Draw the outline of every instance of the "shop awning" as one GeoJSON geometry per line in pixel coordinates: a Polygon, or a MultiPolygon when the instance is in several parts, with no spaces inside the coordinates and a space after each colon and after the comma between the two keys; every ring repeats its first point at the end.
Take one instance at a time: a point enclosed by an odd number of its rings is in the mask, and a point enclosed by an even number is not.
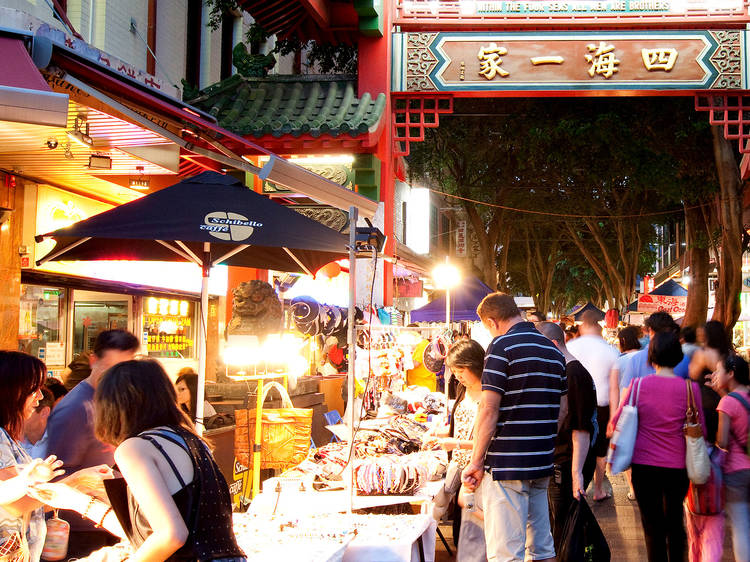
{"type": "Polygon", "coordinates": [[[217,124],[214,118],[200,109],[166,96],[151,92],[145,87],[94,62],[69,51],[45,37],[35,37],[35,41],[46,42],[52,54],[49,61],[36,61],[55,72],[79,91],[128,119],[172,141],[187,152],[212,159],[228,168],[234,168],[258,175],[262,170],[241,157],[245,154],[270,154],[271,158],[264,170],[264,177],[322,203],[330,204],[347,211],[351,205],[357,207],[363,216],[372,217],[377,207],[377,203],[290,162],[284,161],[265,148],[217,124]]]}
{"type": "MultiPolygon", "coordinates": [[[[476,312],[476,308],[485,296],[493,292],[491,288],[474,276],[461,282],[459,286],[451,290],[450,294],[451,306],[451,321],[478,321],[479,317],[476,312]]],[[[411,311],[410,316],[412,322],[444,322],[446,318],[446,308],[445,296],[440,296],[421,308],[411,311]]]]}
{"type": "Polygon", "coordinates": [[[599,321],[604,320],[605,316],[605,312],[600,309],[590,302],[586,303],[586,304],[576,307],[569,312],[569,315],[573,315],[575,322],[582,321],[583,314],[588,311],[594,311],[599,317],[600,315],[599,321]]]}
{"type": "Polygon", "coordinates": [[[0,105],[0,121],[7,121],[61,127],[65,127],[67,122],[68,95],[52,92],[32,60],[22,39],[0,35],[0,105]]]}

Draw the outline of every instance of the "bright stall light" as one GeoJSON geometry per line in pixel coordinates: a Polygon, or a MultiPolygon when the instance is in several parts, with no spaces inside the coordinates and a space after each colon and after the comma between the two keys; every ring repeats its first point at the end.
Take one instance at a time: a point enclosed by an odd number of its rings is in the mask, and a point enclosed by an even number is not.
{"type": "Polygon", "coordinates": [[[436,286],[440,289],[450,289],[458,285],[461,280],[461,275],[459,270],[454,266],[447,262],[444,262],[435,267],[432,276],[436,286]]]}

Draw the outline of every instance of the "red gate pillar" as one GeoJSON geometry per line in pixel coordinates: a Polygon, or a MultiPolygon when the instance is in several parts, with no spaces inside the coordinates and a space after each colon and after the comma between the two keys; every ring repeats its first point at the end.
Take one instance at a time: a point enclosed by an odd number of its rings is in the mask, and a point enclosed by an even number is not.
{"type": "MultiPolygon", "coordinates": [[[[383,37],[368,37],[360,36],[358,44],[358,97],[369,91],[373,97],[380,93],[386,93],[386,106],[384,110],[384,118],[391,120],[391,98],[390,94],[392,65],[391,26],[392,13],[389,1],[383,4],[383,37]]],[[[380,200],[384,203],[384,234],[388,237],[384,253],[389,256],[395,256],[394,217],[394,202],[395,186],[392,132],[391,124],[387,123],[378,142],[375,154],[381,162],[380,200]]],[[[384,278],[383,296],[385,305],[391,305],[393,296],[393,266],[386,260],[383,264],[384,278]]]]}

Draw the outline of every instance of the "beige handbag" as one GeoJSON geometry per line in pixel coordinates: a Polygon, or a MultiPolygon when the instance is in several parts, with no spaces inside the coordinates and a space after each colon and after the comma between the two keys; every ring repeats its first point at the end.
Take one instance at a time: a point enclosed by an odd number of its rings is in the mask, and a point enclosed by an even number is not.
{"type": "Polygon", "coordinates": [[[703,433],[692,387],[692,380],[686,380],[687,392],[687,403],[686,420],[683,430],[686,441],[686,468],[690,481],[698,485],[705,484],[710,476],[711,465],[705,440],[703,437],[703,433]]]}

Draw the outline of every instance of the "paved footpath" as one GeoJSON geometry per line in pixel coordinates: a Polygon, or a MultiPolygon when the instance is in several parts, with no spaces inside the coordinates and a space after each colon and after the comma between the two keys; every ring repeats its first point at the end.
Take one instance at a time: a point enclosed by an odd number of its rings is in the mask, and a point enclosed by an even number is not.
{"type": "MultiPolygon", "coordinates": [[[[647,558],[645,546],[638,507],[636,502],[627,499],[627,485],[622,475],[610,477],[613,494],[613,498],[598,502],[591,501],[593,489],[589,488],[589,503],[607,539],[612,555],[611,562],[645,562],[647,558]]],[[[437,542],[435,562],[447,562],[455,560],[454,556],[450,556],[438,538],[437,542]]],[[[730,533],[728,528],[725,537],[724,555],[721,562],[734,562],[732,551],[730,533]]],[[[455,549],[453,545],[451,527],[443,525],[441,529],[454,555],[455,549]]]]}

